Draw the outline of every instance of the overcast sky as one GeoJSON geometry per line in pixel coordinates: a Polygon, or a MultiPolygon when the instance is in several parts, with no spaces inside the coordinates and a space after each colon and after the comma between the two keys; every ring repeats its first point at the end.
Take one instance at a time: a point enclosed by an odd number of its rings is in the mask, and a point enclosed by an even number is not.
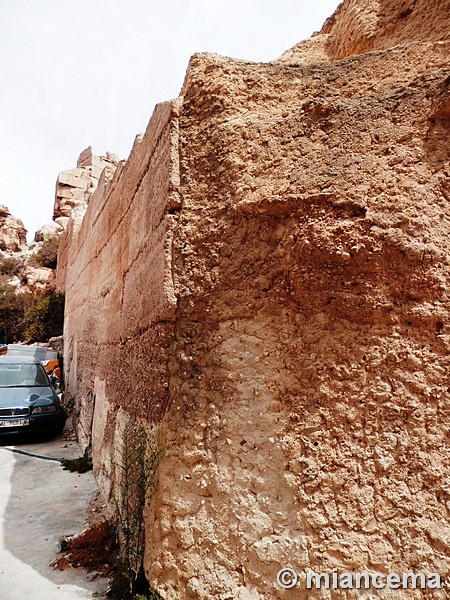
{"type": "Polygon", "coordinates": [[[0,150],[1,172],[0,203],[8,206],[13,214],[23,220],[30,240],[36,230],[52,218],[56,176],[61,171],[75,167],[80,152],[90,144],[95,154],[104,154],[107,150],[127,159],[136,134],[144,131],[156,103],[179,96],[190,55],[204,51],[260,62],[274,60],[286,50],[318,30],[339,4],[339,0],[166,0],[0,0],[0,150]]]}

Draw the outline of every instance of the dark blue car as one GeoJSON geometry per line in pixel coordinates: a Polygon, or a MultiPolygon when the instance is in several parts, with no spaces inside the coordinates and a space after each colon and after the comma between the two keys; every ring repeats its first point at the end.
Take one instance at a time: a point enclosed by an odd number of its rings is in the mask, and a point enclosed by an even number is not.
{"type": "Polygon", "coordinates": [[[60,400],[43,366],[37,359],[23,356],[7,356],[0,356],[0,436],[15,433],[36,433],[40,432],[57,433],[63,430],[65,420],[65,413],[60,404],[60,400]]]}

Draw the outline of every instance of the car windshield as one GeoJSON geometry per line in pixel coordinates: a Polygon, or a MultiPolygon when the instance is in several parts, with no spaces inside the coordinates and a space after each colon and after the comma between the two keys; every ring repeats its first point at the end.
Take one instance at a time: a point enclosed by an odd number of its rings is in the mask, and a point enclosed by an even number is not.
{"type": "Polygon", "coordinates": [[[40,387],[49,385],[43,366],[39,364],[0,364],[0,388],[11,387],[40,387]]]}

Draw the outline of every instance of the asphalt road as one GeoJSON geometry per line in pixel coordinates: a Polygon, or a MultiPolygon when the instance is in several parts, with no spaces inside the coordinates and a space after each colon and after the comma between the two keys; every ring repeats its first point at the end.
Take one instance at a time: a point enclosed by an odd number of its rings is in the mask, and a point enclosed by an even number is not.
{"type": "Polygon", "coordinates": [[[72,533],[80,533],[86,526],[87,506],[97,487],[92,472],[81,474],[65,471],[60,464],[59,458],[75,458],[81,455],[76,441],[63,441],[60,437],[52,439],[14,440],[0,440],[0,600],[81,600],[104,597],[108,582],[103,578],[95,578],[93,574],[70,568],[62,571],[52,569],[50,563],[57,557],[59,537],[72,533]]]}

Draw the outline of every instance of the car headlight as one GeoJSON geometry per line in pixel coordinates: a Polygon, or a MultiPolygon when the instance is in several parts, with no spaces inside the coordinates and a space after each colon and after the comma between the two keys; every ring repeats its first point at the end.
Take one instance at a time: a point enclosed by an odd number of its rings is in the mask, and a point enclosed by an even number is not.
{"type": "Polygon", "coordinates": [[[53,413],[57,411],[57,407],[54,405],[49,405],[45,406],[38,406],[32,409],[32,413],[35,414],[49,413],[53,413]]]}

